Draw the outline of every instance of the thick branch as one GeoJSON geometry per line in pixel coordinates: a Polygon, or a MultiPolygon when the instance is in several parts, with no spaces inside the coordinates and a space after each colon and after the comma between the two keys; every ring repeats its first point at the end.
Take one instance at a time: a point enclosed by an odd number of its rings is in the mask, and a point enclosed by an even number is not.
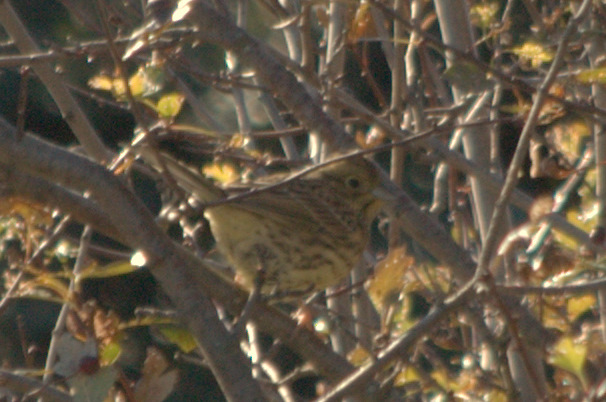
{"type": "MultiPolygon", "coordinates": [[[[88,154],[100,161],[107,160],[111,155],[100,140],[87,117],[61,78],[54,70],[49,61],[38,60],[32,63],[32,67],[51,95],[59,108],[64,118],[88,154]]],[[[20,51],[25,54],[40,53],[40,49],[25,27],[9,1],[0,1],[0,22],[6,31],[11,37],[20,51]]]]}
{"type": "Polygon", "coordinates": [[[288,110],[307,128],[320,134],[325,142],[333,149],[340,149],[353,145],[353,139],[348,135],[340,124],[323,112],[319,104],[320,95],[311,88],[304,87],[291,72],[285,69],[282,60],[278,60],[278,55],[265,45],[240,28],[230,19],[208,5],[204,2],[194,0],[179,6],[183,12],[183,19],[188,21],[198,30],[195,34],[197,39],[214,43],[237,54],[241,62],[254,68],[257,79],[263,85],[287,106],[288,110]]]}
{"type": "MultiPolygon", "coordinates": [[[[116,176],[90,160],[28,135],[19,142],[15,140],[12,130],[5,126],[0,128],[0,159],[3,163],[13,165],[30,174],[48,179],[80,192],[88,190],[92,196],[111,218],[112,222],[123,238],[128,240],[128,246],[141,251],[148,257],[154,275],[175,303],[184,320],[201,344],[209,335],[212,319],[210,309],[203,295],[207,295],[222,304],[233,314],[240,314],[248,296],[244,291],[234,287],[231,282],[210,268],[188,251],[174,243],[157,227],[150,213],[116,176]]],[[[337,381],[349,373],[353,368],[347,360],[335,354],[314,334],[298,327],[291,319],[276,309],[257,303],[251,312],[252,318],[264,331],[276,337],[310,363],[324,376],[331,381],[337,381]]],[[[230,359],[228,351],[224,349],[224,358],[230,359]]],[[[237,344],[232,350],[239,351],[237,344]]],[[[224,333],[225,339],[230,336],[224,333]]],[[[246,362],[240,363],[246,367],[246,362]]]]}
{"type": "MultiPolygon", "coordinates": [[[[92,196],[104,210],[123,239],[128,239],[129,246],[142,252],[149,259],[153,274],[173,301],[177,309],[197,340],[203,354],[227,398],[234,401],[263,400],[264,396],[259,385],[251,376],[250,363],[240,350],[238,340],[229,333],[219,319],[214,305],[209,298],[196,287],[191,285],[195,282],[194,272],[200,270],[200,261],[175,244],[157,227],[151,214],[129,189],[112,173],[90,160],[29,136],[17,141],[12,130],[5,126],[0,129],[0,160],[8,165],[17,167],[30,174],[50,180],[79,191],[90,191],[92,196]]],[[[210,282],[206,282],[207,287],[212,287],[210,282]]]]}
{"type": "Polygon", "coordinates": [[[0,164],[0,182],[3,196],[9,197],[13,196],[25,198],[38,204],[56,208],[71,216],[77,221],[91,225],[97,232],[126,244],[127,243],[122,237],[103,210],[91,200],[65,188],[43,179],[26,174],[16,169],[0,164]]]}

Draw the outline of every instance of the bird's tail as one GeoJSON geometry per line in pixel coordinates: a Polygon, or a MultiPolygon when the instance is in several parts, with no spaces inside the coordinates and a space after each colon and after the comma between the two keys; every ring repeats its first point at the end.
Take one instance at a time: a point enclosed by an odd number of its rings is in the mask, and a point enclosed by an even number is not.
{"type": "Polygon", "coordinates": [[[175,183],[187,193],[193,195],[199,202],[206,203],[216,201],[225,197],[224,191],[217,187],[213,182],[202,175],[202,173],[159,151],[146,145],[136,147],[135,152],[143,161],[158,171],[167,175],[174,180],[175,183]]]}

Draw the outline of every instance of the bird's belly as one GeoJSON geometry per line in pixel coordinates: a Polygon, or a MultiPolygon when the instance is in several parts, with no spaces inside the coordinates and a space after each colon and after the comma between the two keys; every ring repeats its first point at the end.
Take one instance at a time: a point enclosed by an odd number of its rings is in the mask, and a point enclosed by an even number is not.
{"type": "Polygon", "coordinates": [[[367,240],[362,232],[330,234],[320,226],[307,225],[303,228],[292,225],[288,225],[230,207],[215,207],[205,214],[210,223],[219,250],[237,271],[241,283],[250,289],[262,272],[263,292],[299,292],[323,289],[339,282],[348,274],[360,258],[367,240]]]}

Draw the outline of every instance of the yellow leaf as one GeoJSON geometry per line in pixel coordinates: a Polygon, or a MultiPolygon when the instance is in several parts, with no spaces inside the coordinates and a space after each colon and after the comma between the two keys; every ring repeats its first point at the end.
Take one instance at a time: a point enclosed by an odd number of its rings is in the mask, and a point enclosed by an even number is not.
{"type": "Polygon", "coordinates": [[[176,320],[171,318],[154,316],[145,316],[143,317],[139,317],[135,319],[123,323],[119,325],[119,329],[123,330],[131,328],[144,327],[155,325],[172,325],[176,324],[176,320]]]}
{"type": "Polygon", "coordinates": [[[141,66],[129,79],[129,87],[133,96],[137,98],[146,97],[156,94],[164,87],[165,79],[164,71],[158,65],[147,64],[149,65],[141,66]]]}
{"type": "Polygon", "coordinates": [[[394,384],[398,386],[402,386],[408,383],[420,381],[422,377],[415,368],[410,366],[406,366],[397,376],[395,380],[394,384]]]}
{"type": "Polygon", "coordinates": [[[250,141],[247,137],[243,135],[238,133],[239,134],[235,134],[230,138],[229,145],[230,147],[237,148],[243,148],[250,141]]]}
{"type": "MultiPolygon", "coordinates": [[[[580,214],[578,209],[573,208],[569,208],[565,213],[567,220],[572,224],[582,230],[584,230],[588,233],[595,227],[597,219],[597,214],[588,214],[589,210],[583,211],[585,213],[580,214]]],[[[592,208],[597,206],[592,199],[591,210],[598,211],[592,208]]],[[[573,242],[573,247],[577,247],[577,244],[573,242]]],[[[581,200],[581,202],[586,202],[587,200],[586,198],[585,200],[581,200]]],[[[563,232],[561,236],[566,236],[563,232]]]]}
{"type": "Polygon", "coordinates": [[[569,315],[569,319],[573,320],[577,318],[582,314],[596,306],[596,297],[592,294],[588,294],[583,296],[573,297],[567,300],[567,308],[569,315]]]}
{"type": "Polygon", "coordinates": [[[587,69],[580,72],[576,74],[576,78],[579,82],[587,84],[591,84],[595,83],[606,84],[606,68],[604,67],[593,69],[587,69]]]}
{"type": "Polygon", "coordinates": [[[518,102],[520,103],[510,104],[506,104],[500,107],[499,109],[501,112],[515,115],[519,115],[521,116],[529,112],[531,105],[528,103],[522,103],[518,102]]]}
{"type": "MultiPolygon", "coordinates": [[[[143,96],[145,89],[145,77],[138,72],[142,71],[140,70],[129,78],[128,83],[131,93],[135,98],[143,96]]],[[[124,94],[124,92],[121,93],[124,94]]]]}
{"type": "Polygon", "coordinates": [[[378,263],[374,277],[370,281],[368,287],[369,294],[375,306],[382,308],[397,301],[404,286],[404,275],[407,269],[414,263],[414,259],[406,254],[406,247],[402,247],[391,250],[383,260],[378,263]]]}
{"type": "Polygon", "coordinates": [[[364,38],[376,36],[376,31],[370,5],[368,3],[362,2],[360,6],[356,11],[354,18],[351,22],[351,26],[348,33],[347,38],[350,43],[354,43],[364,38]]]}
{"type": "Polygon", "coordinates": [[[532,41],[528,41],[520,46],[513,48],[512,51],[515,54],[522,60],[530,63],[533,68],[538,68],[544,63],[550,62],[553,58],[553,52],[549,50],[544,46],[537,42],[532,41]]]}
{"type": "Polygon", "coordinates": [[[173,118],[177,116],[180,112],[185,98],[182,94],[176,93],[172,93],[161,97],[157,104],[156,109],[160,117],[167,118],[173,118]]]}
{"type": "Polygon", "coordinates": [[[465,385],[458,382],[459,379],[455,379],[450,377],[446,369],[439,368],[431,372],[430,376],[444,389],[450,391],[456,391],[461,389],[465,385]]]}
{"type": "Polygon", "coordinates": [[[486,3],[482,2],[475,5],[471,7],[471,18],[473,23],[483,29],[488,29],[496,21],[496,17],[500,7],[497,2],[490,2],[486,3]]]}
{"type": "Polygon", "coordinates": [[[350,352],[349,353],[347,357],[350,362],[354,365],[359,367],[360,366],[368,362],[370,355],[367,349],[360,347],[362,346],[358,346],[350,352]]]}
{"type": "Polygon", "coordinates": [[[177,345],[183,352],[188,353],[192,351],[197,348],[197,344],[195,340],[189,331],[183,327],[177,326],[164,326],[159,328],[160,332],[170,341],[177,345]]]}
{"type": "Polygon", "coordinates": [[[124,275],[129,274],[138,270],[139,268],[135,266],[131,265],[129,261],[118,261],[113,263],[100,267],[95,264],[92,264],[82,271],[79,276],[80,280],[84,279],[93,278],[105,278],[124,275]]]}
{"type": "Polygon", "coordinates": [[[40,274],[33,279],[23,284],[24,288],[28,287],[31,283],[32,287],[39,287],[47,289],[53,292],[64,300],[67,300],[69,292],[67,284],[62,280],[53,275],[47,274],[40,274]]]}
{"type": "Polygon", "coordinates": [[[240,178],[240,174],[239,173],[233,164],[227,162],[223,163],[215,163],[207,165],[203,167],[203,171],[204,175],[224,184],[232,183],[240,178]]]}
{"type": "Polygon", "coordinates": [[[587,380],[583,371],[588,351],[587,344],[583,342],[576,342],[570,337],[564,335],[557,343],[551,353],[549,360],[552,364],[575,375],[585,386],[587,380]]]}
{"type": "MultiPolygon", "coordinates": [[[[487,392],[482,400],[494,402],[506,402],[510,400],[508,396],[505,392],[495,389],[490,390],[492,391],[487,392]]],[[[460,398],[463,399],[465,398],[460,398]]]]}
{"type": "Polygon", "coordinates": [[[114,95],[114,98],[119,99],[124,99],[126,95],[126,86],[124,85],[124,81],[120,78],[113,78],[112,81],[112,85],[110,89],[112,91],[112,95],[114,95]]]}
{"type": "Polygon", "coordinates": [[[0,216],[18,216],[27,222],[36,225],[43,225],[47,226],[53,223],[52,213],[46,210],[44,206],[32,202],[27,200],[16,197],[0,197],[0,216]]]}
{"type": "Polygon", "coordinates": [[[579,158],[581,152],[586,146],[587,141],[591,134],[591,130],[586,120],[579,118],[573,118],[569,117],[558,121],[548,126],[544,136],[552,147],[560,153],[567,163],[572,164],[579,158]]]}
{"type": "Polygon", "coordinates": [[[88,86],[94,89],[98,90],[111,91],[114,86],[114,80],[112,77],[105,75],[99,75],[91,77],[88,82],[88,86]]]}
{"type": "MultiPolygon", "coordinates": [[[[140,98],[158,93],[163,88],[165,80],[164,72],[160,66],[149,64],[142,66],[132,75],[128,78],[128,86],[132,95],[136,98],[140,98]]],[[[124,81],[121,77],[111,76],[101,74],[91,78],[88,82],[89,87],[99,90],[111,91],[115,98],[120,100],[124,100],[126,93],[126,89],[124,81]]]]}

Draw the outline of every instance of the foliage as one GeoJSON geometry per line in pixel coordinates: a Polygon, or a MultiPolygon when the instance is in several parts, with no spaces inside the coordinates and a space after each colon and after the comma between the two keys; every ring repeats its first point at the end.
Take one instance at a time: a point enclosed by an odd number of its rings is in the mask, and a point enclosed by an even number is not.
{"type": "Polygon", "coordinates": [[[426,1],[418,0],[327,2],[293,1],[209,2],[160,0],[144,2],[68,0],[36,3],[36,7],[0,2],[2,37],[0,113],[14,126],[16,146],[33,132],[78,157],[84,153],[126,189],[145,220],[153,212],[153,224],[128,231],[128,214],[117,220],[120,199],[104,201],[96,185],[112,187],[90,172],[90,186],[77,186],[81,166],[74,166],[71,177],[32,166],[27,158],[0,160],[0,225],[3,289],[0,311],[0,353],[4,368],[0,375],[16,374],[15,382],[2,383],[0,395],[20,398],[35,393],[51,400],[216,400],[251,391],[242,384],[222,380],[240,355],[253,364],[245,377],[271,400],[339,400],[351,392],[375,400],[602,400],[606,375],[604,248],[606,244],[604,133],[603,3],[597,2],[426,1]],[[306,299],[253,294],[244,304],[238,278],[216,250],[201,203],[177,185],[170,172],[142,157],[144,150],[178,159],[193,174],[238,198],[265,186],[267,174],[284,174],[318,162],[330,151],[342,152],[354,145],[389,173],[397,201],[374,223],[365,257],[347,282],[306,299]],[[234,340],[225,365],[217,364],[201,334],[213,319],[221,323],[224,336],[216,334],[216,346],[234,340]],[[179,272],[186,265],[183,248],[198,258],[203,280],[192,273],[176,286],[167,281],[161,263],[179,272]],[[165,234],[182,247],[170,254],[159,255],[165,234]],[[197,7],[209,7],[216,17],[212,24],[196,18],[197,7]],[[13,15],[13,10],[29,31],[17,32],[3,16],[13,15]],[[157,234],[159,240],[149,248],[138,232],[157,234]],[[260,324],[268,316],[290,333],[260,324]],[[298,335],[314,337],[308,348],[295,343],[298,335]],[[81,109],[65,108],[65,97],[72,96],[81,109]],[[48,24],[39,24],[42,12],[49,12],[48,24]],[[52,66],[50,82],[40,66],[52,66]],[[184,299],[194,288],[200,299],[184,299]],[[85,142],[88,128],[95,140],[85,142]]]}

